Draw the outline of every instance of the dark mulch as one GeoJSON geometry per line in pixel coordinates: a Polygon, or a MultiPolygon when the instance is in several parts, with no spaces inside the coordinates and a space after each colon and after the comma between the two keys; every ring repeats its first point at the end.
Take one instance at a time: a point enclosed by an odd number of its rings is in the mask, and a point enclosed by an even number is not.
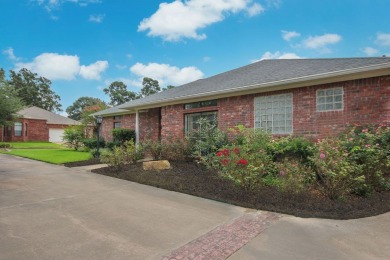
{"type": "Polygon", "coordinates": [[[255,192],[247,192],[235,185],[230,181],[221,178],[216,174],[208,170],[204,167],[195,163],[183,162],[171,162],[172,169],[160,171],[143,171],[141,163],[126,166],[123,170],[119,171],[109,167],[93,170],[93,172],[101,174],[170,190],[228,203],[244,207],[283,213],[300,217],[309,217],[339,219],[352,219],[372,216],[384,213],[390,211],[390,192],[376,193],[367,198],[357,197],[352,197],[342,200],[331,200],[321,196],[309,192],[301,194],[285,193],[279,191],[272,187],[264,187],[255,192]]]}
{"type": "Polygon", "coordinates": [[[99,159],[96,158],[92,159],[83,161],[79,161],[75,162],[65,163],[64,166],[69,167],[74,167],[85,166],[99,164],[101,163],[99,159]]]}

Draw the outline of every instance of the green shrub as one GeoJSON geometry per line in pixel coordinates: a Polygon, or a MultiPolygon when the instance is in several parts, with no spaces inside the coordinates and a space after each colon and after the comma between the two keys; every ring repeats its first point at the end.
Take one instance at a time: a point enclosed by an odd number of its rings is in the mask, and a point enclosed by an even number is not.
{"type": "Polygon", "coordinates": [[[307,190],[312,184],[315,181],[316,177],[315,173],[311,167],[303,164],[300,159],[294,158],[286,158],[281,161],[276,163],[276,165],[278,172],[278,179],[279,181],[277,187],[281,190],[285,192],[294,193],[298,193],[307,192],[307,190]]]}
{"type": "Polygon", "coordinates": [[[101,154],[105,152],[106,151],[111,151],[105,148],[100,149],[99,147],[99,151],[96,149],[90,149],[90,151],[89,151],[92,157],[95,158],[100,158],[101,154]]]}
{"type": "Polygon", "coordinates": [[[64,131],[63,139],[67,144],[70,147],[77,151],[81,145],[84,137],[82,128],[79,126],[73,126],[66,128],[64,131]]]}
{"type": "Polygon", "coordinates": [[[348,152],[350,161],[351,160],[362,167],[362,170],[365,177],[365,186],[355,188],[354,192],[360,195],[366,195],[375,191],[379,191],[390,188],[390,124],[383,124],[378,126],[353,126],[348,129],[341,138],[348,152]]]}
{"type": "Polygon", "coordinates": [[[145,152],[152,156],[153,160],[159,160],[164,159],[172,161],[184,161],[189,156],[189,152],[188,152],[186,140],[183,140],[179,138],[169,138],[163,141],[155,140],[146,140],[141,144],[145,152]]]}
{"type": "Polygon", "coordinates": [[[195,131],[190,132],[186,137],[187,145],[188,150],[191,155],[196,158],[204,158],[210,155],[212,156],[214,154],[221,148],[229,143],[228,139],[227,134],[218,129],[216,122],[211,122],[204,118],[202,118],[197,121],[199,128],[195,131]]]}
{"type": "Polygon", "coordinates": [[[357,164],[355,161],[348,158],[348,151],[340,140],[336,139],[325,139],[317,143],[318,151],[310,159],[315,166],[318,179],[318,183],[320,191],[331,199],[337,199],[351,193],[352,189],[363,188],[365,185],[365,178],[362,172],[362,166],[357,164]]]}
{"type": "Polygon", "coordinates": [[[287,158],[295,158],[299,159],[302,163],[307,163],[309,162],[308,158],[312,156],[314,151],[315,143],[302,137],[286,136],[287,137],[282,137],[274,139],[270,142],[269,147],[269,151],[273,156],[275,161],[281,161],[287,158]]]}
{"type": "Polygon", "coordinates": [[[110,166],[112,166],[119,170],[123,168],[124,165],[129,164],[134,164],[139,160],[143,158],[143,151],[140,146],[138,147],[135,145],[133,140],[131,140],[126,142],[121,146],[114,147],[112,151],[110,150],[104,150],[102,153],[100,158],[101,162],[108,164],[110,166]]]}
{"type": "Polygon", "coordinates": [[[175,161],[183,161],[187,160],[192,157],[191,151],[189,149],[188,145],[187,140],[179,138],[168,138],[168,140],[163,142],[163,157],[168,160],[175,161]]]}
{"type": "Polygon", "coordinates": [[[11,148],[11,144],[4,143],[0,143],[0,148],[5,148],[3,149],[10,148],[11,148]]]}
{"type": "Polygon", "coordinates": [[[152,140],[148,139],[150,140],[146,140],[141,144],[143,148],[145,153],[152,156],[153,160],[159,160],[163,159],[163,145],[161,141],[157,140],[152,140]]]}
{"type": "Polygon", "coordinates": [[[135,130],[126,129],[120,128],[116,129],[113,129],[112,132],[114,142],[124,143],[131,140],[135,141],[136,137],[136,135],[135,130]]]}
{"type": "Polygon", "coordinates": [[[105,147],[106,148],[110,150],[112,150],[116,147],[118,147],[122,145],[120,142],[112,141],[114,142],[106,142],[105,147]]]}
{"type": "MultiPolygon", "coordinates": [[[[89,149],[96,149],[98,143],[97,138],[88,138],[83,140],[83,145],[89,149]]],[[[103,137],[100,137],[99,140],[99,148],[104,148],[106,143],[103,137]]]]}

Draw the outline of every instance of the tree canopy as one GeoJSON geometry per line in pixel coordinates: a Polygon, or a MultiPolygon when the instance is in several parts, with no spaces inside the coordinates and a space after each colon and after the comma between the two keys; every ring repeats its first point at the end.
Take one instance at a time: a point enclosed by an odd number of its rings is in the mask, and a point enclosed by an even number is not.
{"type": "Polygon", "coordinates": [[[175,87],[169,84],[166,88],[161,89],[158,81],[144,76],[142,84],[142,89],[138,93],[131,91],[127,91],[127,85],[120,81],[116,81],[112,82],[109,86],[103,90],[105,94],[108,94],[110,98],[110,105],[116,106],[127,102],[133,100],[141,98],[160,92],[161,90],[164,91],[175,87]]]}
{"type": "Polygon", "coordinates": [[[116,106],[127,102],[131,100],[133,100],[137,98],[137,94],[135,92],[127,90],[127,87],[123,82],[119,81],[113,81],[107,88],[103,89],[104,93],[109,95],[110,99],[110,105],[116,106]]]}
{"type": "Polygon", "coordinates": [[[25,68],[24,68],[17,72],[10,70],[10,79],[7,83],[14,88],[18,97],[23,101],[24,105],[29,106],[36,106],[46,110],[54,112],[58,111],[62,111],[60,101],[60,96],[55,93],[51,88],[51,81],[44,77],[42,77],[37,74],[32,72],[25,68]]]}
{"type": "Polygon", "coordinates": [[[145,77],[144,77],[142,82],[143,88],[141,89],[139,94],[138,97],[141,98],[157,93],[160,91],[161,91],[158,81],[151,78],[145,77]]]}
{"type": "Polygon", "coordinates": [[[80,120],[83,118],[83,114],[86,112],[86,108],[88,108],[87,110],[92,107],[96,107],[97,111],[99,111],[108,107],[106,103],[98,98],[84,96],[79,98],[75,101],[74,101],[72,105],[66,108],[66,112],[68,113],[68,117],[73,119],[76,120],[80,120]]]}
{"type": "Polygon", "coordinates": [[[13,121],[16,117],[16,112],[18,112],[22,107],[22,102],[18,96],[14,88],[11,87],[5,79],[5,73],[3,69],[0,69],[0,125],[5,125],[8,123],[13,121]]]}

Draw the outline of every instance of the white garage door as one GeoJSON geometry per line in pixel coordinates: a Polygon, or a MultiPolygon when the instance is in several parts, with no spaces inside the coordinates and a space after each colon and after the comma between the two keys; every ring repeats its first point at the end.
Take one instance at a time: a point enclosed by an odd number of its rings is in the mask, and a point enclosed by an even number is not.
{"type": "Polygon", "coordinates": [[[63,129],[59,129],[49,128],[49,142],[57,143],[62,142],[64,141],[62,139],[64,131],[63,129]]]}

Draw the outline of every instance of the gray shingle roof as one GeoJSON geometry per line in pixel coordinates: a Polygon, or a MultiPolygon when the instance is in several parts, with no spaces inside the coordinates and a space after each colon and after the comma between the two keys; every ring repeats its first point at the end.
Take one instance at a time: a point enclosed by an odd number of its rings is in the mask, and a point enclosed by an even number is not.
{"type": "Polygon", "coordinates": [[[34,107],[30,107],[20,110],[17,114],[24,118],[33,119],[42,119],[47,120],[47,123],[50,124],[72,125],[77,125],[81,124],[80,122],[51,112],[38,107],[32,106],[34,107]]]}
{"type": "MultiPolygon", "coordinates": [[[[357,71],[368,71],[376,69],[380,67],[390,68],[390,57],[378,57],[376,58],[343,58],[321,59],[302,59],[264,60],[257,62],[207,78],[198,80],[178,87],[155,94],[138,100],[131,101],[116,107],[115,109],[133,109],[144,106],[153,106],[157,107],[166,102],[182,100],[192,96],[210,96],[226,92],[235,92],[249,89],[254,87],[258,89],[277,84],[282,85],[288,82],[303,82],[315,78],[326,78],[335,75],[347,75],[357,71]]],[[[95,113],[95,115],[106,115],[110,114],[115,110],[110,109],[95,113]]]]}

